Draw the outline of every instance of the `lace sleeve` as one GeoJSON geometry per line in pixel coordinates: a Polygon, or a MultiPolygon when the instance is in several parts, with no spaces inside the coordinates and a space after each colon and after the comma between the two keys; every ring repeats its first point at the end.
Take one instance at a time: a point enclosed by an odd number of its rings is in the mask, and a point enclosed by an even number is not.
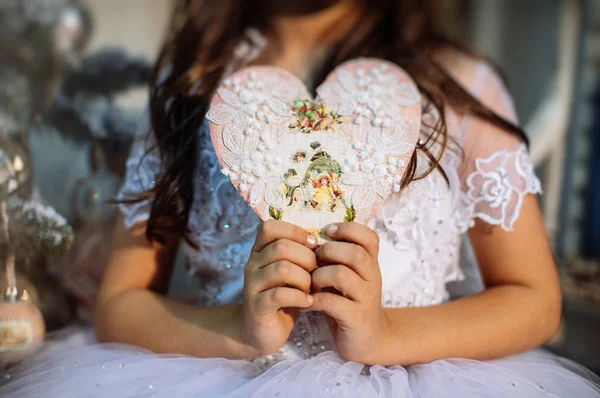
{"type": "MultiPolygon", "coordinates": [[[[535,175],[524,143],[517,137],[481,119],[467,115],[462,122],[462,145],[464,152],[464,158],[459,170],[463,196],[470,211],[470,226],[477,217],[492,225],[498,225],[510,232],[518,216],[524,196],[528,194],[536,194],[541,192],[540,182],[535,175]]],[[[504,85],[488,64],[480,63],[470,91],[487,106],[498,114],[515,123],[517,119],[512,100],[504,85]]]]}
{"type": "MultiPolygon", "coordinates": [[[[153,188],[161,167],[159,154],[156,148],[154,136],[150,129],[149,116],[149,111],[147,109],[143,115],[131,148],[130,154],[126,164],[126,172],[125,179],[117,198],[119,200],[125,200],[136,199],[139,194],[147,191],[153,188]]],[[[150,200],[133,203],[122,203],[118,206],[124,217],[125,227],[130,228],[137,223],[146,221],[148,219],[150,210],[150,200]]]]}

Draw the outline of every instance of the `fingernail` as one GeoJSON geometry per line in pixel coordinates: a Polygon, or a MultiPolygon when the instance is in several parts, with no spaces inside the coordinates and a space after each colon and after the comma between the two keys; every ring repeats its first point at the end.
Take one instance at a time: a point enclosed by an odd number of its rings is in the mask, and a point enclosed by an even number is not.
{"type": "Polygon", "coordinates": [[[314,300],[313,296],[309,295],[307,295],[307,300],[310,306],[311,305],[312,305],[314,301],[314,300]]]}
{"type": "Polygon", "coordinates": [[[330,224],[326,229],[326,233],[330,236],[334,234],[338,229],[338,225],[334,224],[330,224]]]}
{"type": "Polygon", "coordinates": [[[311,235],[308,235],[307,240],[307,244],[310,246],[315,246],[317,244],[317,240],[315,236],[311,235]]]}

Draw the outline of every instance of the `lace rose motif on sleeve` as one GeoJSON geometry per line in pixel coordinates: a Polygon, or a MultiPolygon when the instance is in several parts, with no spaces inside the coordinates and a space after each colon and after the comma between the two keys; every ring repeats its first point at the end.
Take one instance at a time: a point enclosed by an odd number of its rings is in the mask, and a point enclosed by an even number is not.
{"type": "MultiPolygon", "coordinates": [[[[499,151],[486,158],[475,160],[475,170],[466,177],[466,192],[463,192],[467,204],[470,208],[470,219],[479,218],[492,225],[500,225],[505,231],[512,231],[515,222],[519,215],[524,195],[541,193],[541,185],[539,180],[535,175],[525,145],[521,145],[514,151],[499,151]]],[[[473,223],[464,223],[468,226],[473,223]]]]}
{"type": "MultiPolygon", "coordinates": [[[[144,148],[144,141],[136,141],[131,155],[127,161],[126,166],[126,174],[124,183],[117,197],[118,200],[126,200],[135,199],[138,194],[145,192],[153,188],[157,177],[160,172],[160,159],[156,151],[147,152],[144,148]]],[[[142,202],[119,204],[119,209],[123,213],[125,226],[129,229],[138,222],[144,221],[148,219],[150,210],[150,200],[142,201],[142,202]]]]}

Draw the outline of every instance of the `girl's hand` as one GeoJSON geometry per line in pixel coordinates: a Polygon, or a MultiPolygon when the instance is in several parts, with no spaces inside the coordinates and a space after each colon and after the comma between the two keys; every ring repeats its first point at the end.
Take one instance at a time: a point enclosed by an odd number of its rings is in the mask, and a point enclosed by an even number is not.
{"type": "Polygon", "coordinates": [[[316,257],[313,251],[317,244],[316,238],[300,227],[281,221],[270,220],[263,223],[259,231],[245,271],[242,319],[242,339],[254,355],[264,355],[274,353],[285,343],[291,332],[298,314],[298,309],[310,307],[313,302],[313,297],[309,295],[311,280],[310,274],[316,267],[316,257]]]}
{"type": "Polygon", "coordinates": [[[324,244],[315,251],[319,266],[312,274],[312,285],[314,301],[310,309],[327,313],[332,334],[339,352],[344,359],[369,364],[377,351],[384,345],[387,326],[387,318],[381,306],[381,290],[382,286],[381,275],[378,263],[379,241],[378,235],[368,227],[355,223],[342,223],[329,225],[325,231],[332,241],[324,244]]]}

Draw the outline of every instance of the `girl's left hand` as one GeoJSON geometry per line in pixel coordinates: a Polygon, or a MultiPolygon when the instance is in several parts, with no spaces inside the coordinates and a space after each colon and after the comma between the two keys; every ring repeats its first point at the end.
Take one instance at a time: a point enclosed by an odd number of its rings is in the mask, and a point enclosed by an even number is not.
{"type": "Polygon", "coordinates": [[[340,355],[346,360],[369,364],[385,344],[387,328],[387,318],[381,306],[382,282],[378,263],[379,237],[372,229],[357,223],[350,222],[329,225],[325,230],[331,241],[320,246],[315,252],[319,266],[312,274],[312,294],[315,300],[310,309],[316,311],[322,311],[327,314],[330,328],[340,355]],[[332,288],[338,292],[331,292],[332,288]]]}

